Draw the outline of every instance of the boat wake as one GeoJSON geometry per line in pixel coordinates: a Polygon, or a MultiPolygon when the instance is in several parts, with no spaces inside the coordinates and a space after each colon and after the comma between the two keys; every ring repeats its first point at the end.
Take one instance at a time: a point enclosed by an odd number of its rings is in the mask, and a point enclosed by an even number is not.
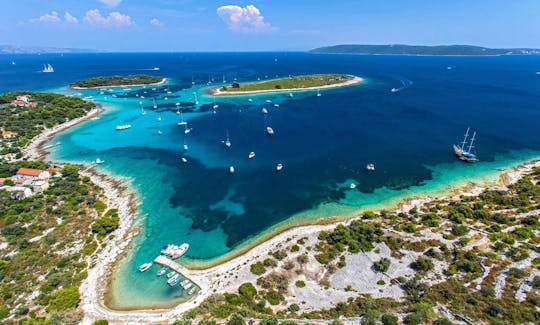
{"type": "Polygon", "coordinates": [[[391,90],[390,91],[394,93],[394,92],[398,92],[410,87],[413,85],[413,81],[412,81],[408,79],[401,79],[402,86],[400,87],[395,88],[391,88],[391,90]]]}

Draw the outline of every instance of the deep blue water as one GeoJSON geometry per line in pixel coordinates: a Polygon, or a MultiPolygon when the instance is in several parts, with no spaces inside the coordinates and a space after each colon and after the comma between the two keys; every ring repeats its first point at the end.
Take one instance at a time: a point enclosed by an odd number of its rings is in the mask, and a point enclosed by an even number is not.
{"type": "Polygon", "coordinates": [[[152,273],[141,275],[133,271],[137,265],[154,257],[164,243],[189,241],[192,246],[186,257],[195,261],[219,257],[271,227],[295,215],[302,218],[312,213],[317,217],[378,202],[411,189],[468,180],[512,162],[535,157],[540,150],[540,73],[540,56],[461,57],[366,56],[295,53],[214,53],[193,54],[172,53],[164,54],[0,55],[0,91],[49,89],[70,94],[76,93],[62,87],[76,80],[99,75],[143,73],[161,75],[171,79],[168,85],[152,88],[117,89],[113,92],[85,91],[80,96],[90,96],[107,107],[107,113],[98,120],[88,122],[58,137],[62,144],[53,155],[57,159],[89,162],[97,157],[106,161],[102,168],[131,178],[142,199],[140,222],[144,230],[120,270],[130,276],[117,276],[113,287],[122,292],[118,306],[140,305],[149,300],[161,302],[181,294],[147,283],[158,281],[152,273]],[[215,99],[220,108],[213,114],[214,98],[205,94],[206,81],[214,79],[213,85],[222,85],[222,79],[244,81],[312,73],[347,73],[366,78],[362,85],[323,91],[320,98],[313,92],[295,93],[292,98],[284,94],[215,99]],[[477,153],[481,161],[474,166],[461,163],[452,154],[451,145],[460,140],[468,125],[477,131],[477,153]],[[178,125],[177,107],[194,130],[187,136],[178,125]],[[37,72],[45,62],[55,66],[55,73],[45,74],[37,72]],[[113,127],[124,122],[134,125],[129,131],[117,132],[113,127]],[[228,130],[233,147],[227,149],[221,142],[228,130]],[[365,164],[376,163],[377,172],[366,173],[365,164]],[[271,138],[263,131],[270,125],[277,133],[271,138]],[[281,173],[274,171],[277,162],[285,166],[281,173]],[[149,114],[140,115],[139,100],[149,114]],[[251,150],[258,154],[252,161],[246,157],[251,150]],[[182,153],[183,142],[191,146],[187,153],[182,153]],[[443,178],[436,179],[435,171],[448,174],[443,178]],[[194,105],[193,91],[198,94],[199,105],[194,105]],[[227,173],[230,165],[235,165],[235,175],[227,173]],[[358,185],[355,190],[347,189],[351,181],[358,185]],[[189,160],[186,165],[179,161],[183,154],[189,160]],[[261,107],[268,107],[268,116],[261,114],[261,107]],[[390,88],[407,86],[394,94],[390,88]],[[153,109],[151,98],[156,98],[158,109],[153,109]],[[159,66],[159,71],[147,70],[159,66]]]}

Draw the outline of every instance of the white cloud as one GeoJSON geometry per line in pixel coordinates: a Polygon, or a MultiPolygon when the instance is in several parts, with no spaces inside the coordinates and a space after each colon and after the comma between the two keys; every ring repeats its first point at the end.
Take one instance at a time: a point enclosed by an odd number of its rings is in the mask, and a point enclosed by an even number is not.
{"type": "Polygon", "coordinates": [[[112,8],[118,6],[123,1],[121,0],[97,0],[101,3],[108,7],[112,8]]]}
{"type": "Polygon", "coordinates": [[[72,24],[76,24],[78,23],[78,19],[72,15],[68,12],[65,12],[64,17],[65,22],[68,23],[72,24]]]}
{"type": "Polygon", "coordinates": [[[93,9],[88,11],[87,11],[83,19],[85,23],[96,26],[111,27],[127,27],[135,24],[133,20],[132,20],[130,16],[123,14],[119,12],[111,12],[106,16],[102,16],[98,9],[93,9]]]}
{"type": "Polygon", "coordinates": [[[272,31],[274,28],[268,23],[266,23],[259,9],[253,5],[247,5],[246,7],[242,7],[235,5],[225,5],[227,6],[222,6],[217,9],[217,13],[225,23],[231,31],[244,33],[257,32],[265,32],[272,31]]]}
{"type": "Polygon", "coordinates": [[[56,11],[52,11],[51,13],[46,13],[43,15],[37,18],[30,19],[30,22],[33,23],[61,23],[62,20],[61,19],[56,11]]]}
{"type": "Polygon", "coordinates": [[[150,21],[150,24],[156,27],[163,27],[164,25],[161,21],[156,18],[152,18],[150,21]]]}

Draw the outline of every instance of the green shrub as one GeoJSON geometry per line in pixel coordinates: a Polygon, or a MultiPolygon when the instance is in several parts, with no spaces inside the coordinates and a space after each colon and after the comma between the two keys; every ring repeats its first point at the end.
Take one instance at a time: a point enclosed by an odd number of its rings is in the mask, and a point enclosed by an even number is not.
{"type": "Polygon", "coordinates": [[[297,312],[301,309],[300,308],[297,304],[292,303],[294,304],[291,304],[288,308],[289,311],[292,312],[297,312]]]}
{"type": "Polygon", "coordinates": [[[398,317],[394,315],[388,314],[383,314],[381,318],[382,324],[385,325],[397,325],[398,323],[398,317]]]}
{"type": "Polygon", "coordinates": [[[284,296],[280,293],[274,290],[270,290],[266,292],[264,296],[267,301],[271,304],[273,305],[277,305],[282,301],[284,300],[284,296]]]}
{"type": "Polygon", "coordinates": [[[50,310],[62,311],[71,308],[75,308],[79,304],[80,298],[78,288],[77,286],[71,286],[61,289],[53,293],[47,309],[50,310]]]}
{"type": "Polygon", "coordinates": [[[382,258],[378,261],[374,262],[373,266],[375,269],[376,270],[380,272],[387,272],[390,266],[391,262],[388,258],[382,258]]]}
{"type": "Polygon", "coordinates": [[[108,325],[108,321],[103,319],[101,320],[97,320],[93,322],[93,325],[108,325]]]}
{"type": "Polygon", "coordinates": [[[431,259],[424,257],[420,257],[415,261],[410,264],[410,265],[413,269],[421,272],[425,272],[433,269],[434,268],[434,264],[431,259]]]}
{"type": "Polygon", "coordinates": [[[257,290],[253,284],[249,282],[248,282],[241,284],[238,290],[240,294],[241,295],[246,298],[249,299],[253,299],[257,294],[257,290]]]}
{"type": "Polygon", "coordinates": [[[299,280],[295,282],[296,287],[301,288],[305,287],[306,285],[304,281],[300,280],[299,280]]]}
{"type": "Polygon", "coordinates": [[[261,275],[265,273],[266,271],[266,270],[264,266],[261,262],[256,262],[258,263],[255,263],[250,266],[250,270],[253,274],[257,275],[261,275]]]}

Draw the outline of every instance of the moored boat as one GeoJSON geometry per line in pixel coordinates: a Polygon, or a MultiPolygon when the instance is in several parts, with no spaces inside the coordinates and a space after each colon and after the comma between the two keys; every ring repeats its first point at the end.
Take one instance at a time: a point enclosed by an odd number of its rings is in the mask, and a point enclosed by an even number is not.
{"type": "Polygon", "coordinates": [[[131,126],[130,124],[125,124],[123,125],[118,125],[116,126],[116,130],[120,131],[122,130],[126,130],[132,127],[131,126]]]}
{"type": "Polygon", "coordinates": [[[372,163],[370,163],[366,165],[366,170],[371,171],[375,171],[375,165],[372,163]]]}
{"type": "Polygon", "coordinates": [[[266,130],[267,134],[271,136],[272,135],[274,135],[274,131],[271,127],[267,127],[266,130]]]}
{"type": "Polygon", "coordinates": [[[454,143],[453,148],[454,152],[459,159],[466,162],[477,162],[478,160],[477,156],[473,153],[472,154],[472,150],[474,147],[474,143],[476,135],[476,132],[474,132],[467,149],[467,139],[469,135],[470,128],[467,128],[467,130],[464,136],[462,143],[457,145],[455,144],[454,143]]]}
{"type": "Polygon", "coordinates": [[[138,267],[139,272],[144,272],[150,268],[153,264],[152,262],[147,262],[149,263],[145,263],[139,266],[139,269],[138,267]]]}
{"type": "Polygon", "coordinates": [[[179,258],[185,254],[189,248],[189,244],[186,243],[182,243],[184,244],[178,245],[170,244],[163,247],[160,253],[165,256],[175,259],[179,258]]]}
{"type": "Polygon", "coordinates": [[[279,162],[276,166],[276,169],[277,171],[281,171],[283,169],[283,165],[280,163],[279,162]]]}
{"type": "Polygon", "coordinates": [[[169,270],[169,268],[168,267],[164,267],[160,269],[156,274],[156,276],[160,277],[166,274],[169,270]]]}
{"type": "Polygon", "coordinates": [[[255,157],[255,151],[254,153],[253,151],[249,153],[248,158],[251,159],[255,157]]]}

